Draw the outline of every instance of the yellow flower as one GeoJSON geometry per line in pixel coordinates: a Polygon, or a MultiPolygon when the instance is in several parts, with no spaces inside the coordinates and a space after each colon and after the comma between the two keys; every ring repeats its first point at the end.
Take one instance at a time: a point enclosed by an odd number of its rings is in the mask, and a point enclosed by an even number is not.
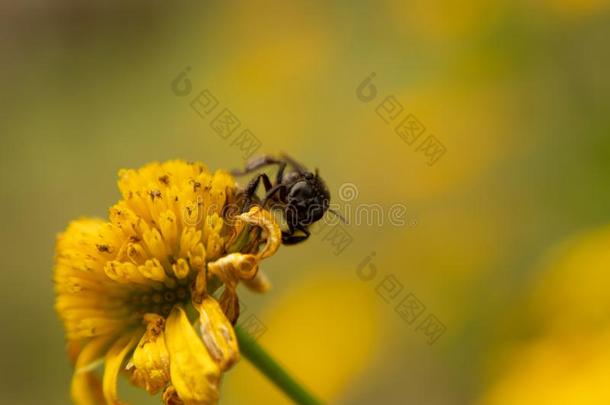
{"type": "Polygon", "coordinates": [[[116,385],[119,372],[125,372],[133,384],[155,394],[162,390],[165,404],[212,404],[217,402],[222,373],[238,360],[239,352],[232,324],[238,319],[239,309],[236,288],[239,280],[258,291],[264,291],[269,284],[258,270],[258,263],[275,252],[280,245],[280,229],[268,212],[257,207],[235,217],[227,216],[228,208],[237,206],[240,196],[232,176],[220,170],[212,174],[201,164],[171,161],[149,164],[138,170],[121,170],[118,183],[123,199],[109,209],[109,221],[84,218],[72,222],[58,238],[54,278],[56,289],[56,309],[65,326],[69,354],[75,365],[71,391],[73,401],[78,404],[119,404],[116,385]],[[99,381],[94,369],[104,363],[103,382],[99,381]]]}

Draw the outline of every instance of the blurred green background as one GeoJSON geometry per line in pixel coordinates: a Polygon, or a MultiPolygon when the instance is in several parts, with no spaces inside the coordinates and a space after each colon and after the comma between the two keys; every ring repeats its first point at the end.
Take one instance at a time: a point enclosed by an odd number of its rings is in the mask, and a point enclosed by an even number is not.
{"type": "MultiPolygon", "coordinates": [[[[332,404],[609,404],[607,377],[610,372],[610,250],[610,137],[610,4],[603,0],[476,1],[284,2],[95,2],[30,0],[0,4],[0,108],[2,221],[0,244],[5,262],[0,289],[1,404],[67,404],[71,369],[64,352],[63,330],[53,308],[52,269],[55,237],[73,217],[103,216],[118,197],[116,174],[120,168],[138,167],[149,161],[176,158],[204,161],[211,169],[243,167],[243,152],[217,134],[188,104],[198,92],[206,88],[262,142],[258,153],[289,152],[310,167],[318,167],[336,197],[341,184],[355,184],[359,195],[348,204],[407,205],[405,226],[353,224],[345,226],[353,242],[337,255],[322,230],[301,246],[284,248],[263,266],[275,288],[267,295],[242,294],[248,310],[266,326],[259,341],[313,391],[332,404]],[[376,106],[391,94],[412,114],[446,147],[446,153],[431,167],[422,151],[406,144],[376,113],[376,106]],[[408,325],[394,308],[410,292],[427,308],[420,319],[408,325]],[[446,332],[431,346],[417,324],[430,313],[445,325],[446,332]],[[366,104],[356,96],[356,88],[373,71],[378,98],[366,104]],[[390,275],[404,287],[395,300],[385,303],[376,290],[390,275]],[[193,93],[183,97],[173,94],[170,83],[188,66],[193,93]],[[360,280],[357,268],[373,252],[374,279],[360,280]]],[[[243,360],[225,378],[221,396],[224,404],[289,403],[243,360]]],[[[134,403],[157,403],[161,400],[121,387],[134,403]]],[[[334,198],[344,212],[348,203],[334,198]]]]}

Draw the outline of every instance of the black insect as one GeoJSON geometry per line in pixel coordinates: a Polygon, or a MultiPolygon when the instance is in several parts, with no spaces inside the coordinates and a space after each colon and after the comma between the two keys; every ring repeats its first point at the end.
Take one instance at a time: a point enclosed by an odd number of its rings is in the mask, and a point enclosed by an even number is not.
{"type": "Polygon", "coordinates": [[[338,214],[329,208],[330,200],[330,194],[325,183],[319,175],[317,168],[315,173],[310,172],[303,166],[288,156],[282,155],[278,158],[269,155],[265,155],[250,160],[246,165],[244,170],[238,171],[233,171],[233,175],[239,176],[248,174],[267,166],[278,165],[275,183],[272,183],[267,174],[263,173],[256,175],[246,186],[243,192],[244,196],[243,208],[245,212],[253,202],[260,204],[263,208],[279,208],[283,210],[287,229],[282,231],[282,243],[287,245],[299,243],[307,239],[310,235],[308,227],[322,218],[327,211],[338,214]],[[261,180],[265,189],[265,196],[260,200],[256,193],[261,180]]]}

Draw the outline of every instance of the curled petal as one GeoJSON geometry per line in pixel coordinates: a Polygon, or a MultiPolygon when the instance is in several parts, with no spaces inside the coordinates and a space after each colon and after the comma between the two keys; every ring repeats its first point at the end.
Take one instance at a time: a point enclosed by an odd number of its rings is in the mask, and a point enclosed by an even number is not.
{"type": "Polygon", "coordinates": [[[79,339],[80,340],[68,340],[66,346],[66,350],[69,358],[73,366],[75,365],[81,352],[86,345],[83,341],[79,339]]]}
{"type": "Polygon", "coordinates": [[[220,306],[223,312],[231,323],[231,324],[235,325],[239,316],[240,312],[240,306],[235,287],[229,284],[226,284],[223,292],[220,298],[220,306]]]}
{"type": "Polygon", "coordinates": [[[257,256],[251,254],[233,253],[220,258],[220,259],[208,264],[208,270],[210,274],[218,276],[223,282],[227,283],[236,282],[241,279],[252,279],[256,274],[258,269],[257,262],[257,256]]]}
{"type": "Polygon", "coordinates": [[[105,360],[105,368],[103,378],[103,391],[105,400],[108,405],[117,405],[122,403],[118,400],[117,391],[117,377],[126,356],[136,345],[141,335],[141,331],[136,332],[136,333],[124,335],[117,340],[107,352],[105,360]]]}
{"type": "Polygon", "coordinates": [[[249,280],[243,280],[246,287],[253,291],[260,293],[265,293],[271,288],[271,284],[268,278],[262,270],[259,270],[254,278],[249,280]]]}
{"type": "Polygon", "coordinates": [[[84,345],[78,356],[75,366],[75,371],[73,375],[71,387],[71,396],[74,403],[78,405],[95,405],[103,402],[103,397],[99,378],[92,372],[93,366],[97,364],[99,360],[103,359],[103,355],[112,341],[112,335],[97,337],[92,339],[84,345]]]}
{"type": "Polygon", "coordinates": [[[131,361],[127,368],[129,369],[133,367],[132,376],[132,380],[136,385],[146,389],[150,394],[155,394],[169,382],[170,373],[169,368],[169,355],[166,346],[164,331],[165,321],[161,316],[154,314],[147,314],[144,319],[147,322],[146,331],[136,348],[131,361]]]}
{"type": "Polygon", "coordinates": [[[203,298],[207,291],[207,275],[205,271],[199,271],[195,279],[194,287],[192,292],[193,296],[193,301],[200,302],[203,298]]]}
{"type": "Polygon", "coordinates": [[[163,397],[163,403],[166,405],[183,405],[184,403],[180,398],[177,393],[175,388],[173,385],[169,385],[164,391],[163,394],[162,399],[163,397]]]}
{"type": "Polygon", "coordinates": [[[224,290],[220,298],[220,305],[223,311],[232,324],[235,324],[239,315],[239,303],[236,292],[237,283],[240,279],[247,280],[253,279],[256,275],[258,270],[257,256],[250,254],[232,253],[208,264],[208,274],[212,276],[217,276],[224,284],[224,290]]]}
{"type": "Polygon", "coordinates": [[[235,334],[232,326],[218,303],[214,298],[207,295],[200,304],[194,303],[195,307],[199,312],[199,325],[201,337],[206,347],[223,372],[230,368],[239,359],[239,351],[235,334]]]}
{"type": "Polygon", "coordinates": [[[72,387],[72,398],[75,405],[98,405],[103,404],[105,401],[103,394],[101,378],[95,373],[89,372],[91,373],[83,373],[72,387]]]}
{"type": "Polygon", "coordinates": [[[240,215],[239,218],[250,224],[252,224],[260,227],[266,232],[266,243],[263,249],[257,254],[257,258],[260,260],[268,257],[274,254],[278,249],[281,244],[281,229],[274,219],[272,215],[269,211],[262,209],[258,206],[253,206],[248,212],[240,215]]]}
{"type": "MultiPolygon", "coordinates": [[[[226,239],[226,246],[230,247],[234,247],[240,237],[248,224],[244,220],[239,220],[239,216],[235,215],[235,213],[231,212],[227,212],[226,215],[228,222],[231,226],[228,235],[226,239]]],[[[231,248],[228,250],[231,251],[231,248]]]]}
{"type": "Polygon", "coordinates": [[[170,368],[171,380],[176,392],[185,405],[200,405],[215,404],[218,400],[219,393],[220,371],[219,367],[211,356],[200,338],[190,323],[186,314],[181,307],[175,306],[167,319],[165,332],[167,348],[170,356],[170,368]]]}

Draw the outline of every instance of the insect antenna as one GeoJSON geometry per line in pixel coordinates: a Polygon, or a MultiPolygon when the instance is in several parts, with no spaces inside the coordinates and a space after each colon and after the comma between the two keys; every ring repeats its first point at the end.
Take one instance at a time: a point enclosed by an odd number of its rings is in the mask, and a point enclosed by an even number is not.
{"type": "Polygon", "coordinates": [[[329,208],[328,211],[337,217],[345,224],[347,224],[347,220],[344,218],[342,214],[332,208],[329,208]]]}

